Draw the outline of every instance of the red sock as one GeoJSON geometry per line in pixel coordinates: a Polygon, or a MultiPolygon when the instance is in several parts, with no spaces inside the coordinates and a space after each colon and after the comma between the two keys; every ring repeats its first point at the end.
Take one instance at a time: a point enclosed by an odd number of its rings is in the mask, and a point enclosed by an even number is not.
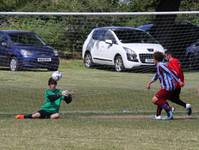
{"type": "Polygon", "coordinates": [[[159,106],[157,106],[156,116],[160,116],[162,111],[162,108],[159,106]]]}

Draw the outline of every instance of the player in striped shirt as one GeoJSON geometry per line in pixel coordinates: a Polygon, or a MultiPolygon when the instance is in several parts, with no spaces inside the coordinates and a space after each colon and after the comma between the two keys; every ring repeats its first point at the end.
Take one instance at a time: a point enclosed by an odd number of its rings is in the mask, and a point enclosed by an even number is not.
{"type": "MultiPolygon", "coordinates": [[[[176,87],[178,83],[181,87],[182,86],[184,85],[182,81],[173,73],[169,70],[167,66],[163,63],[164,58],[164,54],[160,52],[155,52],[153,56],[157,71],[156,73],[150,82],[148,82],[147,87],[149,90],[151,86],[157,79],[159,79],[161,88],[160,89],[154,96],[152,99],[152,102],[160,108],[165,110],[167,114],[167,118],[168,120],[173,119],[173,114],[171,108],[167,102],[167,100],[173,97],[173,92],[176,88],[176,87]]],[[[157,117],[157,114],[156,115],[157,117]]]]}

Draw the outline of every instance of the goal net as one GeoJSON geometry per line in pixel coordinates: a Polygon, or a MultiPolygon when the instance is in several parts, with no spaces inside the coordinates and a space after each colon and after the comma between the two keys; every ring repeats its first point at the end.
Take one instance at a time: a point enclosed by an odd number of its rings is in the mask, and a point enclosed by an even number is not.
{"type": "MultiPolygon", "coordinates": [[[[196,92],[199,85],[198,71],[199,69],[199,12],[163,12],[159,13],[155,12],[133,13],[51,13],[3,12],[0,15],[0,30],[20,30],[32,31],[38,35],[48,45],[58,51],[60,59],[59,70],[63,72],[64,76],[58,83],[59,88],[73,90],[74,92],[74,101],[69,105],[62,105],[60,112],[66,114],[79,114],[86,113],[107,114],[112,113],[116,114],[120,113],[137,114],[154,113],[156,109],[154,105],[150,102],[153,95],[159,88],[158,82],[149,90],[145,89],[147,81],[152,78],[154,71],[154,66],[152,63],[152,53],[159,49],[172,51],[174,56],[180,60],[185,74],[186,84],[182,91],[182,100],[194,105],[194,111],[197,112],[199,108],[197,101],[198,97],[196,92]],[[100,29],[101,27],[105,27],[113,34],[115,39],[120,42],[114,43],[114,39],[105,38],[105,32],[96,39],[109,45],[95,50],[95,57],[99,60],[92,62],[94,65],[93,69],[84,68],[84,61],[82,59],[82,54],[83,44],[92,30],[96,28],[100,29]],[[115,72],[116,63],[115,59],[106,61],[107,57],[116,58],[114,51],[119,51],[119,49],[127,54],[130,48],[136,56],[136,67],[126,68],[126,72],[115,72]],[[130,32],[123,32],[123,28],[128,29],[129,26],[132,30],[143,32],[130,34],[130,32]],[[115,49],[108,49],[115,45],[115,49]],[[122,29],[116,34],[117,29],[122,29]],[[123,49],[125,44],[128,49],[123,49]],[[126,44],[124,40],[127,40],[126,44]]],[[[52,72],[38,69],[27,69],[13,72],[9,70],[10,60],[14,55],[10,56],[8,53],[17,49],[28,50],[29,42],[24,45],[21,43],[13,43],[17,45],[5,45],[5,41],[1,39],[2,35],[0,33],[0,62],[1,66],[0,75],[1,79],[0,102],[1,100],[0,113],[4,114],[31,113],[39,109],[44,100],[43,96],[45,88],[48,88],[47,82],[52,72]]],[[[134,54],[122,61],[134,61],[134,54]]],[[[184,108],[171,103],[176,107],[178,112],[184,111],[184,108]]],[[[92,39],[86,44],[93,46],[92,39]]]]}

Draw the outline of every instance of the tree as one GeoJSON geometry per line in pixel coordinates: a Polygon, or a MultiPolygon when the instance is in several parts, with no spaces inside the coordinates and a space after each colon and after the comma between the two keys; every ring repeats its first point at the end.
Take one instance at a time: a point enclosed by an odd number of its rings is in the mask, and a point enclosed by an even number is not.
{"type": "MultiPolygon", "coordinates": [[[[156,0],[156,12],[169,11],[179,11],[179,7],[180,7],[181,0],[156,0]]],[[[157,15],[154,21],[154,23],[158,25],[159,24],[171,24],[175,22],[176,16],[177,15],[157,15]]]]}

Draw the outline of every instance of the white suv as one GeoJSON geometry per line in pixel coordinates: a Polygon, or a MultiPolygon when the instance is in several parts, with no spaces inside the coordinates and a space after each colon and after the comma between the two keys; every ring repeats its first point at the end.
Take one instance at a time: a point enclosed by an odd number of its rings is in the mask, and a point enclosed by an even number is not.
{"type": "Polygon", "coordinates": [[[164,53],[164,48],[149,34],[139,29],[134,28],[130,27],[102,27],[100,28],[96,28],[91,31],[83,45],[82,55],[86,68],[90,68],[96,64],[103,65],[107,65],[114,66],[117,72],[123,71],[126,69],[131,69],[136,67],[147,66],[153,66],[153,54],[156,50],[164,53]]]}

